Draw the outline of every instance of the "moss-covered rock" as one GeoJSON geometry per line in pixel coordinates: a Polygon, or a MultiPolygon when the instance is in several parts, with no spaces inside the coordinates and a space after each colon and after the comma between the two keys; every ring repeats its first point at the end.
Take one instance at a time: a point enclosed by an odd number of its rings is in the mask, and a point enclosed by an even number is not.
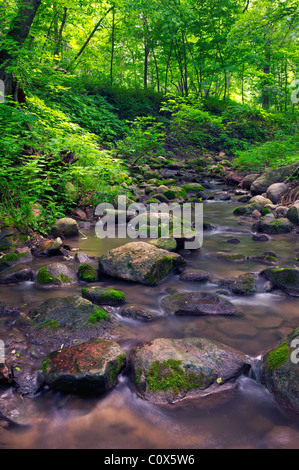
{"type": "Polygon", "coordinates": [[[286,233],[290,233],[293,229],[294,228],[292,223],[286,218],[282,218],[276,219],[265,217],[258,221],[258,223],[253,225],[253,230],[271,235],[286,233]]]}
{"type": "Polygon", "coordinates": [[[64,264],[60,263],[52,263],[39,269],[35,282],[40,287],[58,287],[70,285],[77,283],[77,277],[75,272],[68,266],[64,264]]]}
{"type": "Polygon", "coordinates": [[[290,222],[297,225],[298,223],[299,225],[299,203],[297,203],[289,208],[287,213],[286,216],[289,221],[290,219],[290,222]]]}
{"type": "Polygon", "coordinates": [[[104,318],[105,322],[100,321],[96,322],[90,321],[92,316],[97,316],[97,307],[90,301],[78,295],[72,295],[74,296],[50,298],[46,300],[40,305],[29,312],[30,323],[32,327],[37,329],[40,331],[44,329],[54,329],[60,332],[80,332],[84,331],[88,334],[92,334],[93,328],[98,322],[100,328],[105,327],[104,323],[109,323],[109,317],[104,318]]]}
{"type": "Polygon", "coordinates": [[[168,251],[156,248],[148,243],[142,242],[131,242],[119,247],[111,250],[99,258],[99,269],[101,273],[114,277],[145,284],[154,285],[168,275],[173,268],[181,266],[186,263],[184,259],[176,253],[172,253],[168,251]]]}
{"type": "Polygon", "coordinates": [[[244,206],[240,206],[236,207],[233,211],[233,214],[236,216],[245,215],[249,214],[248,215],[252,214],[255,210],[261,211],[262,207],[261,205],[255,202],[252,203],[243,205],[244,206]]]}
{"type": "Polygon", "coordinates": [[[0,259],[0,271],[1,271],[8,268],[12,268],[12,267],[17,265],[18,264],[24,264],[30,262],[32,259],[32,255],[30,251],[26,251],[22,252],[18,252],[20,253],[14,252],[3,255],[0,259]]]}
{"type": "Polygon", "coordinates": [[[238,295],[244,295],[246,296],[255,294],[257,289],[255,274],[251,273],[246,273],[239,276],[229,279],[223,279],[218,282],[219,285],[229,289],[233,294],[238,295]]]}
{"type": "Polygon", "coordinates": [[[68,217],[64,217],[57,220],[51,230],[52,235],[55,237],[59,237],[66,238],[76,236],[78,236],[79,232],[78,226],[76,220],[73,219],[68,217]]]}
{"type": "Polygon", "coordinates": [[[94,282],[98,280],[98,273],[90,264],[84,263],[78,266],[78,276],[80,280],[87,282],[94,282]]]}
{"type": "Polygon", "coordinates": [[[199,397],[207,393],[212,393],[233,386],[237,378],[241,375],[248,372],[250,368],[247,358],[239,352],[219,343],[203,338],[196,338],[174,339],[159,338],[147,343],[136,346],[130,355],[129,364],[132,378],[138,393],[141,397],[155,403],[172,403],[187,398],[199,397]]]}
{"type": "Polygon", "coordinates": [[[292,296],[299,296],[299,268],[268,268],[263,271],[263,276],[267,278],[277,288],[281,289],[288,294],[292,296]]]}
{"type": "Polygon", "coordinates": [[[110,288],[98,287],[92,287],[90,288],[82,288],[81,293],[82,293],[82,297],[98,305],[116,305],[124,303],[126,299],[125,295],[122,291],[110,288]]]}
{"type": "Polygon", "coordinates": [[[60,350],[52,352],[44,359],[42,369],[45,381],[50,387],[64,392],[73,393],[101,393],[110,390],[115,386],[118,376],[124,368],[126,364],[126,355],[117,342],[108,340],[95,338],[86,342],[60,350]]]}
{"type": "Polygon", "coordinates": [[[270,392],[281,407],[290,409],[298,414],[299,410],[299,351],[298,347],[299,343],[299,327],[280,341],[281,342],[263,355],[261,360],[257,365],[257,375],[258,379],[270,392]]]}

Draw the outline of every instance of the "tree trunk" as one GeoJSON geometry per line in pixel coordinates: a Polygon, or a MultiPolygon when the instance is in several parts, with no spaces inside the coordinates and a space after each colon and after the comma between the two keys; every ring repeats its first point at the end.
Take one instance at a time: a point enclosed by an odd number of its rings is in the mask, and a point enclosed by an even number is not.
{"type": "Polygon", "coordinates": [[[110,68],[110,83],[112,86],[113,82],[113,66],[114,54],[115,36],[115,8],[113,8],[112,13],[112,24],[111,43],[111,49],[110,68]]]}
{"type": "MultiPolygon", "coordinates": [[[[41,3],[41,0],[23,0],[23,1],[12,24],[11,30],[7,33],[6,38],[14,41],[15,45],[14,49],[18,52],[18,48],[22,45],[28,36],[32,24],[38,9],[41,3]]],[[[14,56],[5,49],[1,49],[0,52],[0,78],[4,83],[5,97],[11,97],[16,101],[18,101],[19,85],[12,72],[7,70],[13,65],[14,56]]]]}

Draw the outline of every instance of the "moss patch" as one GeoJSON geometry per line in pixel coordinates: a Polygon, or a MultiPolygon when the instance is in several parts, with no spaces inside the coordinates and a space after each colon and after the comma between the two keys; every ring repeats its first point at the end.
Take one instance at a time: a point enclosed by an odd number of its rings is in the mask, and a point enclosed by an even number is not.
{"type": "Polygon", "coordinates": [[[175,393],[184,392],[197,387],[202,387],[204,384],[204,377],[202,373],[195,374],[193,371],[186,372],[181,366],[182,361],[170,359],[164,362],[154,361],[146,372],[145,374],[148,391],[152,392],[163,391],[171,391],[175,393]]]}
{"type": "Polygon", "coordinates": [[[78,268],[78,275],[81,280],[88,282],[92,282],[97,281],[98,277],[96,270],[91,266],[89,264],[83,263],[85,264],[81,264],[78,268]]]}
{"type": "Polygon", "coordinates": [[[173,267],[173,258],[166,255],[165,255],[157,261],[152,267],[150,271],[146,276],[145,279],[149,284],[153,285],[155,284],[162,279],[170,272],[173,267]]]}
{"type": "Polygon", "coordinates": [[[99,308],[94,308],[94,313],[89,316],[88,323],[89,323],[93,324],[101,321],[105,321],[109,319],[109,315],[108,314],[104,309],[99,308]]]}
{"type": "Polygon", "coordinates": [[[290,349],[287,343],[288,342],[284,342],[275,349],[269,352],[266,362],[266,366],[267,370],[273,370],[277,369],[281,366],[286,362],[290,355],[290,349]]]}

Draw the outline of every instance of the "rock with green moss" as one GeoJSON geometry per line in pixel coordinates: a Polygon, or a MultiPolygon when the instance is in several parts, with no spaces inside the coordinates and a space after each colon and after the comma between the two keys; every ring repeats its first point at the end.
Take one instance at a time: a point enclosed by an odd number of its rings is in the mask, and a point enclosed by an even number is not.
{"type": "Polygon", "coordinates": [[[299,202],[297,202],[297,203],[290,207],[286,215],[287,219],[290,220],[291,223],[298,225],[299,223],[299,202]]]}
{"type": "Polygon", "coordinates": [[[93,327],[97,326],[101,329],[106,328],[110,323],[109,316],[99,316],[97,313],[97,307],[90,301],[78,295],[71,295],[73,296],[51,298],[46,300],[40,305],[29,312],[30,324],[39,331],[46,329],[54,330],[58,332],[84,332],[88,335],[93,333],[93,327]],[[97,318],[98,316],[98,321],[93,321],[97,318]]]}
{"type": "Polygon", "coordinates": [[[50,288],[53,287],[59,287],[76,284],[77,282],[77,277],[75,271],[67,265],[60,263],[53,263],[46,266],[41,267],[38,272],[35,282],[40,287],[50,288]]]}
{"type": "Polygon", "coordinates": [[[292,223],[286,218],[270,219],[272,218],[264,217],[266,218],[261,219],[255,224],[252,226],[253,230],[271,235],[287,233],[290,233],[293,229],[294,228],[292,223]]]}
{"type": "Polygon", "coordinates": [[[30,251],[31,250],[26,251],[22,252],[14,252],[3,255],[0,259],[0,271],[5,270],[3,269],[11,268],[19,264],[26,264],[31,261],[32,261],[32,255],[30,251]]]}
{"type": "Polygon", "coordinates": [[[185,185],[184,184],[183,189],[187,192],[201,192],[205,189],[204,188],[201,184],[197,183],[189,183],[185,185]]]}
{"type": "Polygon", "coordinates": [[[171,237],[167,238],[168,237],[160,237],[162,238],[154,239],[150,240],[149,243],[154,246],[168,251],[175,251],[177,247],[177,243],[175,239],[171,237]]]}
{"type": "Polygon", "coordinates": [[[144,284],[154,285],[158,282],[166,277],[174,268],[183,266],[186,262],[180,255],[161,249],[155,247],[145,242],[131,242],[113,249],[101,256],[99,260],[99,269],[101,273],[112,277],[144,284]]]}
{"type": "Polygon", "coordinates": [[[255,275],[252,273],[246,273],[239,276],[228,279],[223,279],[217,282],[222,287],[228,288],[233,294],[238,295],[242,295],[246,296],[255,294],[257,290],[256,279],[255,275]]]}
{"type": "Polygon", "coordinates": [[[171,294],[163,298],[161,302],[162,307],[167,314],[186,315],[239,315],[240,313],[236,307],[230,302],[211,292],[201,292],[196,291],[192,292],[187,292],[171,294]]]}
{"type": "Polygon", "coordinates": [[[285,268],[269,268],[265,269],[262,273],[264,277],[268,280],[277,288],[282,290],[288,294],[292,296],[299,296],[299,268],[291,268],[287,267],[285,268]]]}
{"type": "Polygon", "coordinates": [[[132,378],[138,393],[141,397],[155,403],[163,404],[176,402],[186,398],[197,398],[204,395],[225,390],[234,386],[237,378],[243,374],[247,374],[250,368],[248,358],[241,353],[220,343],[203,338],[195,338],[173,339],[159,338],[150,342],[139,345],[134,348],[129,359],[129,364],[132,378]]]}
{"type": "Polygon", "coordinates": [[[92,287],[90,288],[82,288],[81,293],[82,293],[82,297],[98,305],[118,305],[124,303],[126,299],[125,295],[122,291],[110,288],[100,287],[92,287]]]}
{"type": "Polygon", "coordinates": [[[186,196],[186,190],[182,187],[177,186],[173,186],[168,189],[168,190],[164,192],[164,194],[169,200],[173,200],[180,197],[183,198],[187,197],[186,196]]]}
{"type": "Polygon", "coordinates": [[[80,280],[87,282],[94,282],[98,280],[98,274],[97,270],[93,268],[90,264],[86,263],[82,263],[84,264],[79,265],[78,270],[78,276],[80,280]]]}
{"type": "Polygon", "coordinates": [[[254,195],[266,193],[267,189],[273,184],[276,183],[283,182],[294,173],[298,166],[298,163],[292,163],[292,164],[275,169],[268,170],[263,173],[257,178],[253,182],[250,187],[251,193],[254,195]]]}
{"type": "Polygon", "coordinates": [[[278,345],[272,348],[263,355],[257,366],[257,376],[259,381],[268,389],[280,406],[299,413],[299,359],[299,328],[296,329],[282,339],[278,345]]]}
{"type": "Polygon", "coordinates": [[[44,360],[42,366],[42,370],[44,377],[46,383],[53,389],[69,393],[75,393],[84,394],[88,393],[95,394],[102,393],[111,390],[116,384],[119,375],[125,367],[126,363],[126,354],[116,341],[94,338],[86,342],[59,350],[51,352],[44,360]]]}
{"type": "Polygon", "coordinates": [[[53,236],[56,237],[66,238],[71,237],[78,236],[79,232],[78,226],[76,220],[73,219],[68,217],[64,217],[64,218],[57,219],[54,225],[51,230],[53,236]]]}
{"type": "Polygon", "coordinates": [[[243,205],[244,206],[239,206],[234,209],[233,213],[235,216],[246,215],[250,215],[256,210],[261,211],[262,207],[261,205],[255,202],[252,203],[243,205]]]}

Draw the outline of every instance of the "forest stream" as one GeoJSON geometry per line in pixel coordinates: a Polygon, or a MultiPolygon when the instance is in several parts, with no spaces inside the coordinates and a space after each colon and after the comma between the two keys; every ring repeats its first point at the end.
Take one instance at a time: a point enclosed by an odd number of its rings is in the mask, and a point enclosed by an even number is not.
{"type": "MultiPolygon", "coordinates": [[[[266,249],[275,252],[281,265],[288,266],[293,262],[297,233],[278,235],[265,244],[252,241],[251,219],[234,217],[233,210],[238,204],[232,190],[232,200],[218,200],[217,193],[229,189],[216,180],[210,182],[208,196],[216,196],[204,202],[204,219],[215,226],[213,230],[205,230],[202,249],[183,254],[190,268],[198,268],[211,272],[209,281],[199,283],[179,280],[179,274],[173,273],[155,286],[146,286],[131,282],[109,279],[101,281],[101,285],[122,289],[128,302],[141,305],[157,313],[157,319],[145,322],[122,317],[119,313],[119,307],[110,307],[110,313],[117,319],[117,326],[113,331],[113,337],[127,354],[137,343],[158,338],[173,338],[202,337],[219,341],[242,352],[250,357],[252,372],[247,376],[240,377],[234,389],[194,399],[167,405],[156,405],[139,397],[126,373],[121,374],[115,389],[101,396],[85,397],[44,389],[33,398],[26,398],[21,420],[24,424],[0,427],[0,448],[53,449],[61,448],[116,449],[164,449],[298,448],[299,426],[298,416],[291,415],[278,406],[268,391],[255,380],[254,368],[259,356],[268,348],[298,326],[299,299],[279,293],[265,292],[263,281],[259,282],[256,294],[249,296],[238,296],[223,292],[222,296],[230,300],[242,312],[241,316],[185,316],[165,315],[160,306],[161,299],[171,288],[180,291],[220,291],[216,281],[221,278],[249,272],[258,272],[265,268],[263,264],[247,259],[242,263],[230,263],[209,257],[208,253],[218,251],[243,254],[247,257],[262,254],[266,249]],[[233,236],[241,240],[237,245],[226,241],[233,236]]],[[[19,307],[26,313],[49,297],[77,294],[86,283],[80,282],[74,287],[45,290],[38,289],[31,280],[20,283],[0,286],[0,298],[12,307],[19,307]]],[[[110,249],[131,241],[123,239],[98,239],[93,228],[86,229],[83,225],[80,230],[80,237],[69,239],[67,244],[91,256],[98,256],[110,249]]],[[[16,336],[15,349],[27,348],[16,336]]],[[[2,388],[0,399],[12,393],[11,389],[2,388]]],[[[34,259],[35,269],[45,263],[45,259],[34,259]]],[[[14,333],[2,329],[1,335],[14,333]]]]}

